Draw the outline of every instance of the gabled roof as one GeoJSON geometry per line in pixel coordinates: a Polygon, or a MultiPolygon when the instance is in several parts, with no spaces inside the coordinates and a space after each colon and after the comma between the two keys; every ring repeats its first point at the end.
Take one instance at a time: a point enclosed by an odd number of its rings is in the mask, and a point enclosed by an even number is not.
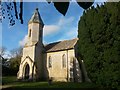
{"type": "Polygon", "coordinates": [[[45,46],[46,53],[47,52],[51,52],[63,50],[66,50],[74,48],[74,47],[78,40],[78,38],[74,38],[76,39],[62,41],[57,42],[53,43],[51,43],[45,46]]]}
{"type": "Polygon", "coordinates": [[[43,27],[44,24],[41,18],[37,7],[33,15],[29,21],[28,24],[33,23],[40,23],[43,27]]]}

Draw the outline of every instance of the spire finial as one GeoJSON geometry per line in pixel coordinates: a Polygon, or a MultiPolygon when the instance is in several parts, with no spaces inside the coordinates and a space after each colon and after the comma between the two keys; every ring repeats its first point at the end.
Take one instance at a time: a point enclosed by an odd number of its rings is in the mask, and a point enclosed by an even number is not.
{"type": "Polygon", "coordinates": [[[38,11],[38,8],[35,9],[38,11]]]}
{"type": "Polygon", "coordinates": [[[31,23],[38,23],[42,25],[43,27],[44,25],[44,24],[41,18],[37,7],[34,13],[28,23],[30,24],[31,23]]]}

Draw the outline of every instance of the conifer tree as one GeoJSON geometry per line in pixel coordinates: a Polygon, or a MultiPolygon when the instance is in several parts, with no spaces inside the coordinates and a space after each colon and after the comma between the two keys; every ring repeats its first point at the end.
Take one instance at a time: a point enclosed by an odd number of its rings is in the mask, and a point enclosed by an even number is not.
{"type": "Polygon", "coordinates": [[[78,29],[78,35],[79,39],[78,44],[79,45],[78,50],[81,59],[83,59],[84,60],[88,75],[92,82],[97,84],[101,86],[114,87],[118,87],[116,86],[120,85],[120,48],[120,11],[120,2],[116,3],[112,3],[108,2],[110,3],[104,3],[104,5],[99,6],[98,4],[96,8],[92,7],[89,10],[85,11],[84,12],[80,19],[78,29]],[[81,57],[82,55],[82,58],[81,57]]]}

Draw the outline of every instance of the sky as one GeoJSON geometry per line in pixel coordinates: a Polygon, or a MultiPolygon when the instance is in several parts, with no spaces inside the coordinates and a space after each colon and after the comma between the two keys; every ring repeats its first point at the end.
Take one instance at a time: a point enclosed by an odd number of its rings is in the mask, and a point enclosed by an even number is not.
{"type": "MultiPolygon", "coordinates": [[[[56,10],[53,4],[54,3],[49,4],[45,2],[24,2],[23,5],[23,18],[24,22],[25,23],[21,24],[19,19],[17,20],[15,20],[15,24],[14,26],[10,26],[9,23],[9,21],[7,17],[3,20],[2,25],[2,46],[6,47],[8,52],[14,49],[24,45],[27,40],[28,26],[28,22],[33,14],[36,8],[38,8],[39,12],[44,24],[43,33],[43,42],[44,44],[48,44],[50,43],[59,41],[72,39],[77,37],[78,33],[78,23],[83,13],[83,8],[79,7],[79,5],[75,2],[71,2],[69,6],[68,10],[65,16],[64,16],[56,10]]],[[[98,0],[101,2],[103,2],[103,0],[102,1],[98,0]]],[[[93,4],[96,5],[96,2],[93,4]]],[[[19,3],[16,4],[19,6],[19,3]]],[[[14,15],[14,12],[11,13],[14,15]]],[[[1,34],[1,30],[0,32],[1,34]]]]}

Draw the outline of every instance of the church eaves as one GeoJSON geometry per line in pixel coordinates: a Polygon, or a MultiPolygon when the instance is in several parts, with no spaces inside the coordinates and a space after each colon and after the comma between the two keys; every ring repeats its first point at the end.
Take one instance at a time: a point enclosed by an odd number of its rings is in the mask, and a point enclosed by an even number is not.
{"type": "Polygon", "coordinates": [[[29,21],[28,24],[33,23],[40,23],[43,27],[44,25],[44,24],[41,18],[39,12],[37,7],[33,15],[29,21]]]}

